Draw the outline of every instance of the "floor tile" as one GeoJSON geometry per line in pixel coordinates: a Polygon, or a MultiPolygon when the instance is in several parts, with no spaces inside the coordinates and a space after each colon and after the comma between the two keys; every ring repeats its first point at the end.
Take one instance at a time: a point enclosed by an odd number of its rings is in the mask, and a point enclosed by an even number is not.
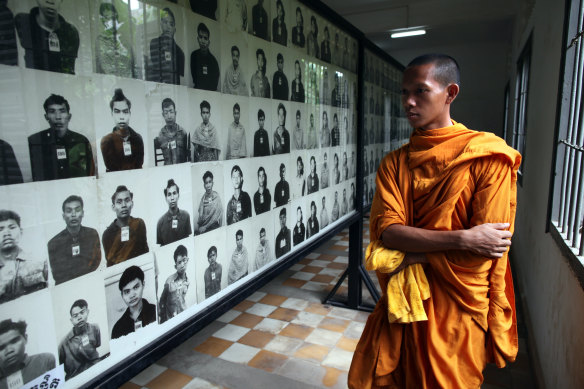
{"type": "Polygon", "coordinates": [[[276,307],[272,305],[270,305],[259,303],[257,303],[247,309],[246,312],[249,313],[264,317],[266,317],[276,309],[276,307]]]}
{"type": "Polygon", "coordinates": [[[358,339],[352,339],[342,336],[340,340],[337,343],[336,347],[345,350],[345,351],[354,352],[358,342],[358,339]]]}
{"type": "Polygon", "coordinates": [[[336,257],[336,255],[328,254],[322,254],[316,259],[327,261],[333,261],[336,257]]]}
{"type": "Polygon", "coordinates": [[[236,310],[230,310],[224,314],[216,320],[224,323],[228,323],[232,321],[233,319],[241,314],[241,312],[236,310]]]}
{"type": "Polygon", "coordinates": [[[309,254],[304,258],[314,259],[318,257],[319,255],[318,253],[314,252],[313,252],[309,254]]]}
{"type": "Polygon", "coordinates": [[[280,320],[265,318],[259,323],[253,328],[261,331],[265,331],[274,334],[278,334],[288,323],[280,320]]]}
{"type": "Polygon", "coordinates": [[[341,240],[337,241],[336,245],[340,246],[344,246],[348,247],[349,245],[349,241],[347,240],[339,239],[341,240]]]}
{"type": "Polygon", "coordinates": [[[233,308],[234,310],[241,311],[245,311],[254,304],[254,302],[247,300],[245,300],[243,301],[233,308]]]}
{"type": "Polygon", "coordinates": [[[335,276],[327,275],[317,274],[309,281],[313,282],[324,283],[328,284],[329,283],[335,279],[335,276]]]}
{"type": "Polygon", "coordinates": [[[336,332],[344,332],[345,330],[351,322],[347,320],[331,317],[326,317],[319,323],[318,328],[324,329],[336,332]]]}
{"type": "Polygon", "coordinates": [[[146,386],[146,384],[162,373],[164,371],[168,369],[155,363],[151,365],[135,376],[130,380],[134,383],[141,386],[146,386]]]}
{"type": "Polygon", "coordinates": [[[289,322],[296,318],[299,312],[298,310],[284,308],[278,307],[276,310],[271,313],[268,317],[270,318],[284,321],[289,322]]]}
{"type": "Polygon", "coordinates": [[[298,271],[305,266],[302,264],[300,264],[298,263],[293,265],[288,269],[294,271],[298,271]]]}
{"type": "Polygon", "coordinates": [[[331,313],[332,307],[330,306],[326,306],[322,304],[318,303],[310,303],[308,307],[304,310],[307,312],[313,313],[321,315],[328,315],[330,311],[331,313]]]}
{"type": "Polygon", "coordinates": [[[223,389],[223,387],[221,386],[216,385],[208,381],[198,377],[196,377],[183,387],[183,389],[223,389]]]}
{"type": "Polygon", "coordinates": [[[291,297],[287,299],[279,306],[283,308],[293,309],[301,311],[303,310],[308,306],[309,302],[305,300],[291,297]]]}
{"type": "Polygon", "coordinates": [[[289,277],[292,279],[296,279],[299,280],[308,281],[312,279],[315,275],[315,273],[300,271],[299,271],[289,277]]]}
{"type": "Polygon", "coordinates": [[[199,352],[204,353],[213,357],[217,357],[233,344],[233,342],[218,338],[210,337],[193,349],[199,352]]]}
{"type": "Polygon", "coordinates": [[[322,381],[326,371],[325,368],[314,363],[294,358],[291,358],[277,370],[278,374],[312,385],[318,385],[322,381]]]}
{"type": "Polygon", "coordinates": [[[307,265],[300,271],[305,272],[312,273],[316,274],[320,272],[323,268],[323,267],[307,265]]]}
{"type": "Polygon", "coordinates": [[[311,262],[311,258],[306,257],[298,261],[298,264],[306,265],[310,263],[311,262]]]}
{"type": "Polygon", "coordinates": [[[311,261],[309,265],[312,266],[321,267],[323,268],[327,266],[330,262],[331,261],[320,260],[316,260],[316,259],[312,261],[311,261]]]}
{"type": "Polygon", "coordinates": [[[345,308],[337,307],[332,307],[331,311],[328,316],[343,318],[349,320],[353,320],[356,318],[360,311],[345,308]]]}
{"type": "Polygon", "coordinates": [[[323,292],[325,289],[326,285],[319,283],[308,281],[300,288],[306,290],[307,290],[315,292],[323,292]]]}
{"type": "Polygon", "coordinates": [[[219,356],[219,358],[232,362],[237,363],[247,364],[261,349],[237,343],[235,343],[232,345],[219,356]]]}
{"type": "Polygon", "coordinates": [[[343,335],[341,333],[328,330],[317,328],[304,340],[308,342],[321,345],[333,348],[343,335]]]}
{"type": "Polygon", "coordinates": [[[300,288],[308,281],[304,281],[296,279],[289,278],[282,283],[283,286],[288,286],[293,287],[300,288]]]}
{"type": "Polygon", "coordinates": [[[147,384],[148,389],[180,389],[191,381],[193,377],[183,374],[175,370],[167,369],[147,384]]]}
{"type": "Polygon", "coordinates": [[[337,348],[334,348],[322,362],[323,365],[326,366],[336,368],[344,371],[348,371],[353,357],[353,352],[348,351],[337,348]]]}
{"type": "Polygon", "coordinates": [[[348,257],[342,256],[337,256],[333,262],[336,263],[348,264],[348,257]]]}
{"type": "Polygon", "coordinates": [[[248,366],[254,367],[260,369],[271,372],[283,365],[289,358],[280,354],[265,350],[262,350],[248,362],[248,366]]]}
{"type": "Polygon", "coordinates": [[[324,360],[331,350],[329,347],[324,346],[305,342],[298,349],[294,354],[294,357],[305,360],[310,360],[319,363],[324,360]]]}
{"type": "Polygon", "coordinates": [[[303,344],[302,340],[285,336],[280,335],[276,335],[264,348],[264,349],[280,354],[289,356],[293,355],[296,350],[303,344]]]}
{"type": "Polygon", "coordinates": [[[348,250],[348,246],[345,246],[336,244],[330,247],[331,250],[342,251],[346,251],[348,250]]]}
{"type": "Polygon", "coordinates": [[[248,332],[251,329],[231,324],[227,324],[227,325],[219,330],[213,334],[214,337],[230,341],[235,342],[248,332]]]}
{"type": "Polygon", "coordinates": [[[339,269],[328,267],[324,269],[318,274],[323,275],[329,275],[335,277],[335,278],[342,274],[344,270],[344,266],[343,269],[339,269]]]}
{"type": "Polygon", "coordinates": [[[140,389],[143,387],[140,385],[136,385],[138,384],[132,383],[130,380],[119,387],[118,389],[140,389]]]}
{"type": "Polygon", "coordinates": [[[336,386],[339,382],[339,377],[343,376],[343,372],[339,370],[332,367],[326,367],[326,372],[324,377],[322,381],[322,385],[325,387],[332,387],[336,386]]]}
{"type": "Polygon", "coordinates": [[[332,262],[327,265],[328,268],[339,269],[344,271],[347,267],[348,266],[344,263],[332,262]]]}
{"type": "Polygon", "coordinates": [[[299,312],[298,316],[292,322],[292,323],[305,325],[311,327],[317,327],[320,322],[324,319],[324,316],[307,312],[299,312]]]}
{"type": "Polygon", "coordinates": [[[267,295],[267,293],[259,291],[256,291],[250,296],[245,299],[255,302],[257,302],[267,295]]]}
{"type": "Polygon", "coordinates": [[[243,336],[243,337],[238,340],[238,344],[239,343],[258,348],[264,348],[266,344],[268,344],[275,336],[275,335],[267,332],[255,330],[250,330],[250,331],[243,336]]]}
{"type": "Polygon", "coordinates": [[[304,325],[291,323],[283,329],[279,334],[283,336],[291,337],[303,340],[314,330],[314,328],[304,325]]]}
{"type": "Polygon", "coordinates": [[[243,313],[242,313],[230,322],[230,324],[243,327],[250,328],[250,329],[255,327],[264,318],[261,316],[259,316],[245,312],[243,313]]]}

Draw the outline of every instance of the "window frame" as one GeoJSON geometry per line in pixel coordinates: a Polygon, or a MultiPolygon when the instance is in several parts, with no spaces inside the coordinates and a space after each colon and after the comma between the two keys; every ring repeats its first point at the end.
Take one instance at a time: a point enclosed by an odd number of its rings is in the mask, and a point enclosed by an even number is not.
{"type": "Polygon", "coordinates": [[[518,173],[518,183],[522,185],[526,157],[528,105],[529,85],[529,80],[531,73],[532,41],[533,32],[526,42],[517,60],[515,85],[514,104],[514,113],[511,143],[512,147],[519,151],[522,156],[522,161],[518,173]]]}

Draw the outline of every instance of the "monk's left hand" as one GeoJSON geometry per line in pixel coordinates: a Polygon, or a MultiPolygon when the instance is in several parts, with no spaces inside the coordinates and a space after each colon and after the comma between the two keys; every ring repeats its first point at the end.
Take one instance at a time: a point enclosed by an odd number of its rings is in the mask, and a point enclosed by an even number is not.
{"type": "Polygon", "coordinates": [[[402,270],[407,266],[418,263],[427,263],[429,262],[425,254],[424,253],[420,253],[406,252],[406,254],[401,264],[391,273],[388,273],[390,277],[398,273],[402,270]]]}

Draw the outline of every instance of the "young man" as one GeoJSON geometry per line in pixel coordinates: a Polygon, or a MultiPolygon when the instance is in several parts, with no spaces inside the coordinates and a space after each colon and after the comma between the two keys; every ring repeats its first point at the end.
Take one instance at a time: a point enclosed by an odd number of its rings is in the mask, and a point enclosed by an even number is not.
{"type": "Polygon", "coordinates": [[[192,52],[191,57],[191,73],[195,88],[213,91],[219,90],[219,81],[220,75],[218,63],[215,57],[209,50],[210,38],[210,32],[208,28],[204,23],[200,23],[197,28],[197,40],[200,48],[192,52]]]}
{"type": "Polygon", "coordinates": [[[276,239],[276,243],[275,252],[276,258],[278,258],[285,254],[289,252],[291,248],[291,233],[289,229],[286,224],[286,207],[283,207],[280,211],[279,218],[281,229],[277,235],[276,239]]]}
{"type": "Polygon", "coordinates": [[[20,217],[16,212],[9,210],[0,210],[0,303],[12,300],[24,295],[47,287],[48,283],[48,269],[46,261],[39,261],[29,260],[22,258],[23,251],[20,246],[20,240],[22,236],[21,222],[20,217]]]}
{"type": "Polygon", "coordinates": [[[107,227],[102,236],[102,242],[106,257],[108,267],[149,252],[145,224],[142,219],[132,217],[131,213],[133,206],[133,194],[125,185],[119,185],[111,198],[112,202],[112,209],[116,214],[116,219],[107,227]]]}
{"type": "Polygon", "coordinates": [[[325,152],[324,156],[324,160],[323,164],[321,168],[321,189],[323,189],[328,188],[329,184],[330,173],[329,168],[327,161],[327,153],[325,152]]]}
{"type": "Polygon", "coordinates": [[[334,198],[334,202],[333,207],[331,213],[331,222],[335,222],[339,218],[340,214],[340,206],[338,200],[338,191],[335,191],[334,198]]]}
{"type": "Polygon", "coordinates": [[[272,154],[281,154],[290,152],[290,139],[288,130],[285,128],[286,114],[286,109],[282,103],[280,103],[277,108],[278,122],[279,124],[274,133],[273,139],[274,138],[272,154]]]}
{"type": "Polygon", "coordinates": [[[257,4],[252,7],[252,34],[256,36],[265,40],[270,40],[268,33],[268,15],[263,5],[263,0],[258,0],[257,4]]]}
{"type": "Polygon", "coordinates": [[[160,296],[159,305],[159,313],[160,323],[164,322],[184,311],[187,308],[185,299],[190,285],[186,272],[187,265],[189,260],[187,250],[185,246],[179,245],[175,250],[173,255],[176,272],[167,278],[160,296]]]}
{"type": "Polygon", "coordinates": [[[223,209],[221,199],[218,193],[213,190],[213,183],[214,178],[212,173],[210,171],[206,171],[203,176],[203,181],[205,192],[201,198],[198,210],[198,215],[199,215],[194,227],[195,235],[198,235],[215,229],[223,225],[223,209]]]}
{"type": "Polygon", "coordinates": [[[254,157],[265,156],[270,155],[269,138],[267,131],[264,129],[265,121],[265,114],[263,110],[259,108],[258,113],[258,121],[259,129],[255,132],[254,137],[254,157]]]}
{"type": "Polygon", "coordinates": [[[317,210],[316,205],[314,201],[311,201],[310,207],[311,209],[311,215],[308,220],[307,222],[306,237],[307,239],[313,236],[319,232],[319,222],[317,218],[317,210]]]}
{"type": "Polygon", "coordinates": [[[22,388],[25,384],[42,375],[42,374],[55,368],[55,357],[50,353],[42,353],[31,355],[26,354],[26,347],[28,340],[28,336],[26,332],[27,325],[25,321],[21,321],[15,322],[11,319],[7,319],[0,322],[0,386],[4,388],[22,388]]]}
{"type": "Polygon", "coordinates": [[[349,201],[350,210],[352,210],[356,209],[356,196],[355,187],[354,183],[351,183],[351,193],[349,201]]]}
{"type": "Polygon", "coordinates": [[[205,291],[205,298],[208,298],[217,293],[221,290],[222,267],[221,264],[217,263],[217,249],[215,246],[211,246],[209,249],[207,254],[209,265],[205,271],[204,275],[205,291]]]}
{"type": "Polygon", "coordinates": [[[252,216],[251,205],[251,200],[247,192],[243,191],[242,187],[243,185],[243,176],[241,168],[236,164],[231,171],[231,177],[234,189],[234,193],[227,205],[226,216],[228,225],[238,222],[252,216]]]}
{"type": "Polygon", "coordinates": [[[249,96],[248,90],[240,64],[240,49],[236,46],[231,46],[231,54],[232,62],[225,71],[222,92],[225,93],[244,96],[249,96]]]}
{"type": "Polygon", "coordinates": [[[307,194],[310,194],[318,191],[319,189],[319,179],[318,175],[316,171],[316,161],[314,156],[311,156],[310,161],[310,173],[307,177],[307,194]]]}
{"type": "Polygon", "coordinates": [[[226,159],[234,159],[243,158],[247,157],[247,149],[245,129],[240,122],[240,107],[237,102],[233,107],[233,115],[234,121],[229,125],[228,132],[227,146],[226,155],[226,159]]]}
{"type": "Polygon", "coordinates": [[[225,25],[229,32],[246,32],[247,28],[247,8],[245,0],[226,0],[225,17],[225,25]]]}
{"type": "Polygon", "coordinates": [[[333,177],[333,181],[335,185],[340,183],[341,177],[339,166],[339,159],[337,153],[334,153],[334,164],[332,173],[333,177]]]}
{"type": "Polygon", "coordinates": [[[286,76],[283,71],[284,61],[283,55],[279,52],[277,55],[277,71],[274,73],[272,85],[273,89],[273,98],[281,100],[288,100],[289,90],[289,85],[288,80],[286,76]]]}
{"type": "Polygon", "coordinates": [[[228,285],[232,284],[248,275],[249,269],[249,265],[248,254],[247,250],[243,245],[243,230],[237,230],[236,235],[236,247],[232,255],[230,264],[228,272],[228,285]]]}
{"type": "Polygon", "coordinates": [[[214,125],[209,122],[211,114],[211,107],[208,101],[204,100],[200,103],[200,111],[203,122],[196,128],[191,137],[191,140],[193,152],[193,162],[212,161],[218,161],[221,150],[219,143],[217,131],[214,125]]]}
{"type": "Polygon", "coordinates": [[[67,380],[88,369],[100,361],[100,356],[97,350],[101,345],[101,334],[99,325],[87,322],[89,314],[88,303],[82,299],[74,301],[70,309],[70,320],[73,326],[71,330],[60,342],[58,351],[59,359],[59,364],[64,364],[65,376],[67,380]]]}
{"type": "Polygon", "coordinates": [[[150,58],[151,64],[147,78],[150,81],[179,85],[181,84],[181,80],[184,76],[185,64],[185,56],[183,51],[175,41],[176,23],[174,13],[168,8],[164,8],[159,12],[160,20],[161,35],[157,38],[150,40],[150,58]]]}
{"type": "Polygon", "coordinates": [[[328,120],[328,116],[327,112],[323,109],[322,118],[322,122],[321,137],[320,142],[321,140],[321,148],[328,147],[332,146],[331,145],[331,139],[328,120]]]}
{"type": "Polygon", "coordinates": [[[335,107],[341,107],[342,101],[342,92],[340,88],[339,75],[335,72],[334,78],[335,82],[335,85],[331,93],[331,105],[335,107]]]}
{"type": "Polygon", "coordinates": [[[269,243],[266,237],[266,230],[262,227],[259,234],[259,244],[256,250],[256,254],[253,269],[252,271],[255,271],[261,268],[265,265],[270,262],[274,259],[269,243]]]}
{"type": "Polygon", "coordinates": [[[23,179],[21,170],[13,150],[12,146],[8,143],[0,139],[0,158],[3,162],[2,166],[0,166],[0,186],[7,185],[23,183],[23,179]]]}
{"type": "Polygon", "coordinates": [[[154,140],[155,149],[161,149],[164,160],[164,165],[176,164],[186,162],[190,160],[190,150],[187,133],[185,129],[176,123],[176,117],[177,113],[174,101],[168,97],[162,100],[162,115],[166,124],[161,129],[158,135],[154,140]]]}
{"type": "Polygon", "coordinates": [[[293,230],[293,240],[294,246],[295,246],[304,241],[306,233],[306,228],[303,222],[302,208],[299,205],[297,208],[297,221],[295,226],[293,230]]]}
{"type": "Polygon", "coordinates": [[[340,143],[341,137],[341,133],[339,127],[338,117],[337,113],[334,113],[333,118],[333,127],[330,132],[331,136],[331,146],[336,147],[334,146],[339,146],[341,142],[340,143]]]}
{"type": "Polygon", "coordinates": [[[349,179],[349,170],[347,162],[347,154],[345,150],[343,153],[342,176],[342,178],[345,182],[346,181],[349,179]]]}
{"type": "Polygon", "coordinates": [[[254,208],[256,215],[269,211],[271,206],[271,195],[269,190],[267,187],[267,176],[264,168],[260,166],[257,173],[258,177],[258,189],[254,195],[254,208]]]}
{"type": "Polygon", "coordinates": [[[296,150],[302,150],[304,147],[304,133],[302,128],[301,127],[301,114],[300,110],[297,110],[296,115],[296,126],[293,130],[293,137],[294,145],[296,150]]]}
{"type": "Polygon", "coordinates": [[[276,0],[276,10],[277,16],[273,19],[272,28],[272,41],[285,46],[287,45],[287,29],[285,21],[285,13],[284,6],[281,0],[276,0]]]}
{"type": "Polygon", "coordinates": [[[145,285],[144,277],[144,273],[140,267],[136,266],[129,266],[123,273],[119,281],[118,286],[123,300],[127,307],[124,313],[116,322],[113,327],[111,338],[116,339],[136,331],[156,321],[156,309],[155,305],[150,303],[142,297],[145,285]]]}
{"type": "Polygon", "coordinates": [[[75,62],[77,58],[80,41],[78,31],[75,26],[67,22],[59,12],[63,0],[45,1],[38,0],[37,7],[32,8],[28,14],[24,13],[17,14],[15,18],[15,24],[21,46],[24,50],[24,60],[27,68],[57,72],[75,74],[75,62]]]}
{"type": "Polygon", "coordinates": [[[302,12],[300,7],[296,7],[296,26],[293,27],[292,32],[292,44],[300,48],[305,48],[305,37],[303,29],[303,17],[302,12]]]}
{"type": "Polygon", "coordinates": [[[318,148],[317,139],[316,129],[314,123],[314,115],[312,112],[310,115],[310,126],[308,131],[306,144],[305,147],[307,149],[314,149],[318,148]]]}
{"type": "Polygon", "coordinates": [[[110,107],[115,126],[111,132],[102,138],[100,146],[105,166],[107,172],[135,169],[141,169],[144,161],[144,144],[141,135],[132,129],[129,124],[131,115],[131,101],[127,99],[122,90],[117,88],[110,102],[110,107]]]}
{"type": "Polygon", "coordinates": [[[324,38],[321,44],[320,55],[321,53],[320,59],[325,62],[330,63],[331,63],[331,55],[330,40],[330,36],[328,28],[328,26],[324,26],[324,38]]]}
{"type": "Polygon", "coordinates": [[[291,83],[291,87],[292,91],[291,90],[290,100],[303,103],[305,102],[305,93],[304,86],[302,82],[302,71],[300,65],[300,61],[296,60],[294,65],[295,73],[295,77],[291,83]]]}
{"type": "Polygon", "coordinates": [[[180,197],[179,187],[172,178],[167,181],[167,187],[163,190],[168,207],[168,211],[163,215],[160,218],[157,224],[157,244],[162,245],[162,246],[190,236],[192,233],[189,213],[178,208],[178,201],[180,197]]]}
{"type": "MultiPolygon", "coordinates": [[[[512,280],[506,251],[510,245],[516,206],[516,174],[522,157],[502,140],[491,134],[473,131],[450,119],[450,107],[459,92],[459,69],[455,60],[445,55],[433,54],[416,58],[406,66],[402,83],[402,104],[410,124],[414,129],[409,144],[385,156],[377,173],[377,188],[371,210],[371,240],[381,240],[385,247],[406,253],[401,267],[421,262],[429,282],[430,297],[422,303],[428,320],[403,324],[389,322],[386,295],[381,299],[370,316],[354,355],[349,375],[349,388],[361,388],[393,384],[400,387],[478,388],[483,382],[482,372],[488,361],[500,367],[516,358],[518,340],[512,280]]],[[[378,273],[382,290],[386,290],[388,280],[393,274],[378,273]]]]}
{"type": "Polygon", "coordinates": [[[251,96],[255,97],[259,97],[270,98],[270,92],[271,94],[270,85],[268,79],[265,74],[266,74],[266,57],[263,49],[260,48],[256,50],[257,71],[252,75],[250,82],[251,96]]]}
{"type": "Polygon", "coordinates": [[[89,273],[97,269],[101,261],[101,249],[98,232],[95,229],[83,226],[82,222],[84,215],[84,204],[83,200],[80,196],[72,195],[65,199],[62,205],[62,216],[66,226],[63,230],[49,240],[47,245],[50,265],[53,277],[57,285],[89,273]]]}
{"type": "Polygon", "coordinates": [[[62,96],[51,94],[45,101],[43,105],[45,113],[45,118],[49,124],[49,128],[29,136],[28,142],[33,181],[51,180],[95,175],[95,170],[92,149],[89,140],[84,136],[68,129],[71,116],[69,102],[62,96]]]}
{"type": "Polygon", "coordinates": [[[280,165],[280,181],[276,185],[275,189],[274,194],[275,207],[279,207],[288,203],[290,196],[289,183],[285,179],[286,167],[282,162],[280,165]]]}
{"type": "Polygon", "coordinates": [[[348,210],[348,203],[346,195],[346,188],[343,188],[343,196],[341,206],[341,216],[345,216],[347,214],[348,210]]]}
{"type": "Polygon", "coordinates": [[[324,195],[322,198],[322,208],[320,214],[320,228],[322,229],[329,225],[329,219],[328,212],[326,208],[326,199],[324,195]]]}

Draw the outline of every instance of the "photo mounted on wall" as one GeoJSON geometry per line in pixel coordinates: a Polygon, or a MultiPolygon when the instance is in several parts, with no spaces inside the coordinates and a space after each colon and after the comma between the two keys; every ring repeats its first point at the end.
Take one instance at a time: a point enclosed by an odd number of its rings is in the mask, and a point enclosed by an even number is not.
{"type": "Polygon", "coordinates": [[[248,32],[257,37],[269,41],[271,40],[271,21],[270,14],[271,2],[263,0],[246,0],[248,12],[248,32]]]}
{"type": "Polygon", "coordinates": [[[191,129],[189,133],[191,145],[191,161],[195,162],[216,161],[225,159],[225,155],[224,146],[227,138],[226,127],[224,123],[225,119],[232,117],[233,107],[226,107],[222,102],[222,94],[210,92],[204,93],[194,90],[188,90],[191,119],[191,129]],[[225,116],[228,111],[231,115],[225,116]]]}
{"type": "Polygon", "coordinates": [[[320,190],[328,188],[331,184],[331,168],[330,163],[332,159],[331,150],[329,147],[321,149],[320,154],[320,162],[321,160],[320,167],[320,190]]]}
{"type": "Polygon", "coordinates": [[[304,144],[306,150],[318,150],[320,147],[320,138],[321,130],[320,132],[321,113],[320,106],[308,105],[306,108],[306,114],[305,116],[307,120],[305,121],[306,129],[305,140],[304,144]]]}
{"type": "Polygon", "coordinates": [[[271,98],[272,94],[271,83],[267,69],[271,68],[272,54],[272,46],[263,40],[255,38],[250,38],[249,43],[250,56],[248,74],[250,74],[250,80],[249,84],[250,90],[250,96],[255,97],[271,98]]]}
{"type": "Polygon", "coordinates": [[[304,77],[305,73],[304,71],[306,67],[305,64],[305,60],[301,58],[296,58],[294,61],[294,70],[291,76],[290,85],[291,89],[290,100],[295,102],[304,103],[306,100],[306,94],[304,77]]]}
{"type": "Polygon", "coordinates": [[[225,208],[226,224],[231,225],[252,217],[252,207],[251,195],[252,191],[255,186],[255,173],[252,169],[252,162],[248,158],[236,161],[230,161],[225,163],[223,172],[224,176],[224,193],[226,201],[225,208]]]}
{"type": "Polygon", "coordinates": [[[187,43],[185,54],[189,60],[190,67],[189,71],[190,79],[188,85],[195,88],[211,91],[220,91],[221,61],[220,54],[221,52],[220,25],[212,20],[206,19],[197,14],[185,12],[186,25],[186,34],[185,39],[187,43]]]}
{"type": "Polygon", "coordinates": [[[293,51],[282,47],[274,46],[272,48],[272,57],[268,59],[269,64],[267,72],[271,80],[272,90],[272,98],[274,99],[288,101],[290,98],[290,86],[294,73],[294,60],[293,51]]]}
{"type": "Polygon", "coordinates": [[[321,172],[319,161],[320,161],[320,153],[316,152],[306,151],[306,157],[309,161],[308,168],[308,172],[306,175],[306,194],[309,195],[317,192],[320,190],[321,186],[320,178],[321,172]]]}
{"type": "Polygon", "coordinates": [[[293,223],[293,216],[291,213],[289,204],[275,209],[271,213],[274,220],[274,233],[276,233],[274,247],[275,245],[275,253],[276,259],[279,259],[290,252],[292,247],[292,235],[290,227],[293,223]]]}
{"type": "Polygon", "coordinates": [[[274,261],[275,257],[275,253],[274,246],[275,242],[274,237],[274,227],[272,219],[273,217],[272,212],[268,212],[255,216],[250,226],[249,230],[246,230],[250,236],[248,238],[249,245],[250,263],[251,261],[250,273],[260,270],[274,261]]]}
{"type": "Polygon", "coordinates": [[[292,214],[290,215],[291,219],[292,236],[293,248],[303,243],[307,236],[307,231],[306,226],[309,213],[306,204],[306,198],[300,198],[302,199],[297,199],[291,202],[290,206],[290,210],[292,214]]]}
{"type": "Polygon", "coordinates": [[[341,152],[340,154],[341,149],[337,147],[333,147],[335,148],[330,148],[330,154],[332,155],[331,180],[331,185],[336,185],[340,184],[343,180],[341,161],[341,152]]]}
{"type": "Polygon", "coordinates": [[[308,17],[308,11],[304,6],[297,2],[292,2],[290,8],[292,19],[294,23],[291,26],[291,42],[294,47],[300,50],[304,51],[306,46],[306,36],[310,29],[309,26],[310,21],[308,17]]]}
{"type": "Polygon", "coordinates": [[[293,165],[290,162],[289,156],[285,160],[281,160],[280,164],[277,165],[278,171],[278,179],[275,185],[273,192],[274,208],[282,206],[287,204],[291,201],[290,178],[290,174],[288,168],[293,165]]]}
{"type": "Polygon", "coordinates": [[[293,121],[293,115],[290,111],[290,103],[282,101],[275,100],[272,101],[273,113],[276,119],[273,124],[272,137],[272,155],[290,153],[290,131],[288,130],[293,121]]]}
{"type": "Polygon", "coordinates": [[[223,166],[217,163],[210,162],[196,164],[192,166],[191,171],[193,194],[192,192],[193,206],[193,227],[194,235],[201,235],[220,228],[225,225],[225,208],[226,200],[224,188],[223,166]]]}
{"type": "Polygon", "coordinates": [[[306,54],[310,57],[309,60],[314,59],[321,59],[320,50],[320,41],[322,34],[322,29],[320,31],[318,27],[322,28],[322,20],[318,15],[318,14],[309,9],[306,16],[307,23],[306,38],[306,54]]]}
{"type": "Polygon", "coordinates": [[[215,296],[223,289],[227,287],[227,275],[229,267],[230,259],[225,243],[227,238],[225,228],[219,228],[211,231],[202,236],[197,236],[193,239],[196,250],[193,256],[194,262],[198,265],[195,267],[196,275],[196,280],[195,285],[197,289],[198,303],[215,296]]]}
{"type": "Polygon", "coordinates": [[[321,224],[328,221],[328,216],[327,211],[324,205],[320,199],[321,196],[319,194],[315,194],[311,196],[308,196],[305,200],[307,205],[306,226],[306,240],[313,238],[319,233],[322,228],[326,227],[327,224],[323,225],[321,224]]]}
{"type": "Polygon", "coordinates": [[[95,177],[87,177],[68,180],[67,185],[57,182],[42,182],[37,185],[39,193],[43,193],[44,206],[40,208],[40,215],[44,229],[45,241],[50,267],[50,278],[58,285],[96,271],[100,267],[105,267],[105,259],[102,253],[101,242],[101,237],[98,231],[100,227],[99,220],[99,210],[97,181],[95,177]]]}
{"type": "Polygon", "coordinates": [[[320,207],[317,207],[317,211],[319,216],[320,229],[321,231],[330,226],[332,222],[332,208],[334,203],[334,199],[332,195],[331,189],[321,190],[317,195],[317,200],[314,200],[316,205],[320,203],[320,207]]]}
{"type": "Polygon", "coordinates": [[[102,360],[108,357],[110,353],[109,342],[109,330],[105,296],[102,275],[95,273],[88,275],[52,289],[52,305],[56,334],[55,339],[58,343],[58,363],[64,365],[66,381],[73,386],[76,381],[80,383],[91,378],[96,369],[91,369],[102,360]]]}
{"type": "Polygon", "coordinates": [[[272,4],[271,3],[272,23],[272,41],[281,45],[286,46],[288,45],[289,36],[288,35],[288,26],[292,26],[289,22],[289,0],[270,0],[272,4]]]}
{"type": "Polygon", "coordinates": [[[331,84],[332,82],[330,81],[331,77],[331,69],[330,65],[321,66],[322,72],[322,76],[318,80],[320,83],[319,87],[320,91],[320,105],[331,105],[331,88],[332,90],[331,84]]]}
{"type": "Polygon", "coordinates": [[[207,0],[203,1],[199,0],[187,0],[190,5],[190,9],[194,12],[200,15],[204,16],[213,20],[219,20],[218,0],[207,0]]]}
{"type": "MultiPolygon", "coordinates": [[[[248,46],[248,38],[246,34],[236,33],[230,33],[222,32],[222,37],[221,52],[222,58],[221,63],[223,64],[221,84],[221,89],[222,93],[243,96],[249,96],[249,83],[248,74],[250,74],[250,70],[256,67],[256,61],[250,61],[250,50],[248,46]]],[[[227,3],[227,4],[236,3],[243,0],[227,3]]]]}
{"type": "Polygon", "coordinates": [[[246,0],[230,0],[221,2],[221,23],[223,30],[232,33],[239,33],[246,32],[248,28],[248,23],[250,23],[246,0]]]}
{"type": "Polygon", "coordinates": [[[308,121],[306,119],[306,115],[307,109],[305,109],[305,105],[301,103],[290,103],[290,122],[289,129],[291,140],[291,150],[301,150],[305,149],[306,141],[305,137],[307,132],[306,125],[308,121]]]}
{"type": "Polygon", "coordinates": [[[226,244],[222,246],[227,250],[227,255],[230,259],[229,264],[225,270],[227,271],[227,282],[228,286],[234,284],[248,276],[253,271],[252,242],[255,242],[255,237],[251,234],[253,222],[249,219],[239,223],[231,225],[226,228],[226,244]]]}
{"type": "Polygon", "coordinates": [[[273,160],[269,157],[265,157],[263,158],[255,158],[250,160],[250,173],[247,182],[249,187],[251,187],[249,194],[252,198],[254,212],[254,215],[264,214],[271,210],[274,206],[273,200],[274,184],[278,179],[277,170],[273,165],[273,160]]]}
{"type": "Polygon", "coordinates": [[[158,310],[158,322],[163,323],[180,314],[191,306],[197,303],[196,266],[203,263],[197,264],[195,257],[194,239],[189,237],[156,249],[155,254],[158,274],[157,275],[157,290],[158,298],[157,302],[158,310]]]}
{"type": "Polygon", "coordinates": [[[252,157],[270,156],[271,134],[272,124],[273,122],[272,117],[271,104],[267,104],[268,101],[260,98],[249,98],[249,124],[250,134],[253,134],[251,146],[249,152],[252,157]]]}
{"type": "Polygon", "coordinates": [[[310,173],[310,160],[308,156],[309,154],[303,150],[299,150],[292,153],[291,152],[288,176],[291,188],[291,198],[295,199],[300,198],[308,194],[307,187],[307,178],[310,173]]]}
{"type": "Polygon", "coordinates": [[[222,130],[226,135],[226,143],[224,144],[225,158],[227,160],[246,158],[253,155],[252,150],[253,135],[249,127],[249,106],[247,98],[239,96],[223,95],[221,102],[224,111],[223,116],[223,123],[224,127],[222,130]]]}
{"type": "Polygon", "coordinates": [[[327,148],[331,146],[331,130],[330,126],[331,124],[330,119],[331,121],[330,113],[333,111],[329,107],[325,106],[321,106],[321,117],[320,140],[320,147],[323,149],[327,148]]]}

